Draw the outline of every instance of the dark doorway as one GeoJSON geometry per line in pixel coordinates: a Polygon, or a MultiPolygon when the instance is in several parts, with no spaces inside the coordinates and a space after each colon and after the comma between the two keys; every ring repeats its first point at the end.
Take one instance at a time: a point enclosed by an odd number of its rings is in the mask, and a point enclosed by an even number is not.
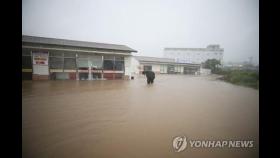
{"type": "Polygon", "coordinates": [[[32,72],[22,72],[22,80],[32,80],[32,72]]]}
{"type": "Polygon", "coordinates": [[[170,74],[174,74],[175,73],[175,69],[174,65],[168,65],[167,69],[167,73],[170,74]]]}
{"type": "Polygon", "coordinates": [[[144,65],[144,71],[152,71],[152,66],[150,66],[144,65]]]}

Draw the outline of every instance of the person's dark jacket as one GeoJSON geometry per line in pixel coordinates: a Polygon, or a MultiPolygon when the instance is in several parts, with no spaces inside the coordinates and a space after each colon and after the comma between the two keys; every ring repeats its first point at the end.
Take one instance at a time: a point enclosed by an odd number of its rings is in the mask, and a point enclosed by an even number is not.
{"type": "Polygon", "coordinates": [[[147,83],[149,84],[153,84],[155,77],[155,73],[152,71],[143,71],[143,74],[145,74],[147,79],[147,83]]]}
{"type": "Polygon", "coordinates": [[[154,79],[155,77],[155,73],[152,71],[145,71],[145,74],[147,78],[154,79]]]}

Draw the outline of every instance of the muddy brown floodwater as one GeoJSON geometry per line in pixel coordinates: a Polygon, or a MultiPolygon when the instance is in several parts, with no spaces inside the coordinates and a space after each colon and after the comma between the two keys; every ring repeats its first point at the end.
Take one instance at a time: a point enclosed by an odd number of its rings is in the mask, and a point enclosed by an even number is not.
{"type": "Polygon", "coordinates": [[[212,76],[205,77],[173,75],[157,75],[154,85],[147,85],[144,76],[139,77],[134,80],[82,81],[22,81],[22,149],[23,157],[30,158],[45,158],[49,157],[62,158],[91,157],[138,158],[150,157],[157,158],[174,157],[237,158],[243,158],[258,157],[259,147],[259,92],[260,91],[215,80],[212,76]],[[192,140],[254,140],[253,148],[190,148],[189,144],[183,152],[175,152],[172,145],[173,138],[183,135],[192,140]]]}

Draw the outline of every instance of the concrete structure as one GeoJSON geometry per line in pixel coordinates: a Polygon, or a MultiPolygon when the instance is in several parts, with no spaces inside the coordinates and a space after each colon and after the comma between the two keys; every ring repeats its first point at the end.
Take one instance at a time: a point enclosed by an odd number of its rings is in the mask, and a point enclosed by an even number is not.
{"type": "Polygon", "coordinates": [[[133,59],[134,63],[131,68],[136,72],[133,74],[140,74],[144,71],[147,70],[151,70],[155,72],[157,74],[198,74],[200,73],[200,69],[201,65],[202,64],[177,63],[174,59],[166,58],[150,57],[142,56],[134,56],[135,59],[133,59]]]}
{"type": "Polygon", "coordinates": [[[59,79],[87,80],[102,79],[119,79],[128,78],[131,74],[130,66],[132,53],[137,51],[126,46],[122,45],[100,43],[79,41],[60,39],[40,37],[28,36],[22,35],[22,79],[38,80],[59,79]]]}
{"type": "Polygon", "coordinates": [[[211,69],[209,69],[201,68],[200,70],[200,74],[203,75],[210,75],[211,73],[211,69]]]}
{"type": "Polygon", "coordinates": [[[219,45],[210,45],[205,48],[165,48],[164,51],[164,57],[167,58],[171,58],[180,63],[189,63],[200,64],[208,59],[216,59],[221,61],[222,63],[224,50],[222,47],[221,49],[219,45]]]}

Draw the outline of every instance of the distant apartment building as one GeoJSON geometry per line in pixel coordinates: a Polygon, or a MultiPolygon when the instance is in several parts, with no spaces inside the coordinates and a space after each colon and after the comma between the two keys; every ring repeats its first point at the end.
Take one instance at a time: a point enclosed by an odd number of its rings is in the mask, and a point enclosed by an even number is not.
{"type": "Polygon", "coordinates": [[[216,59],[222,62],[223,62],[223,54],[224,50],[222,47],[221,49],[219,45],[209,45],[205,48],[165,48],[164,51],[164,57],[166,58],[170,58],[175,59],[176,62],[181,63],[185,63],[200,64],[204,62],[209,59],[216,59]]]}

